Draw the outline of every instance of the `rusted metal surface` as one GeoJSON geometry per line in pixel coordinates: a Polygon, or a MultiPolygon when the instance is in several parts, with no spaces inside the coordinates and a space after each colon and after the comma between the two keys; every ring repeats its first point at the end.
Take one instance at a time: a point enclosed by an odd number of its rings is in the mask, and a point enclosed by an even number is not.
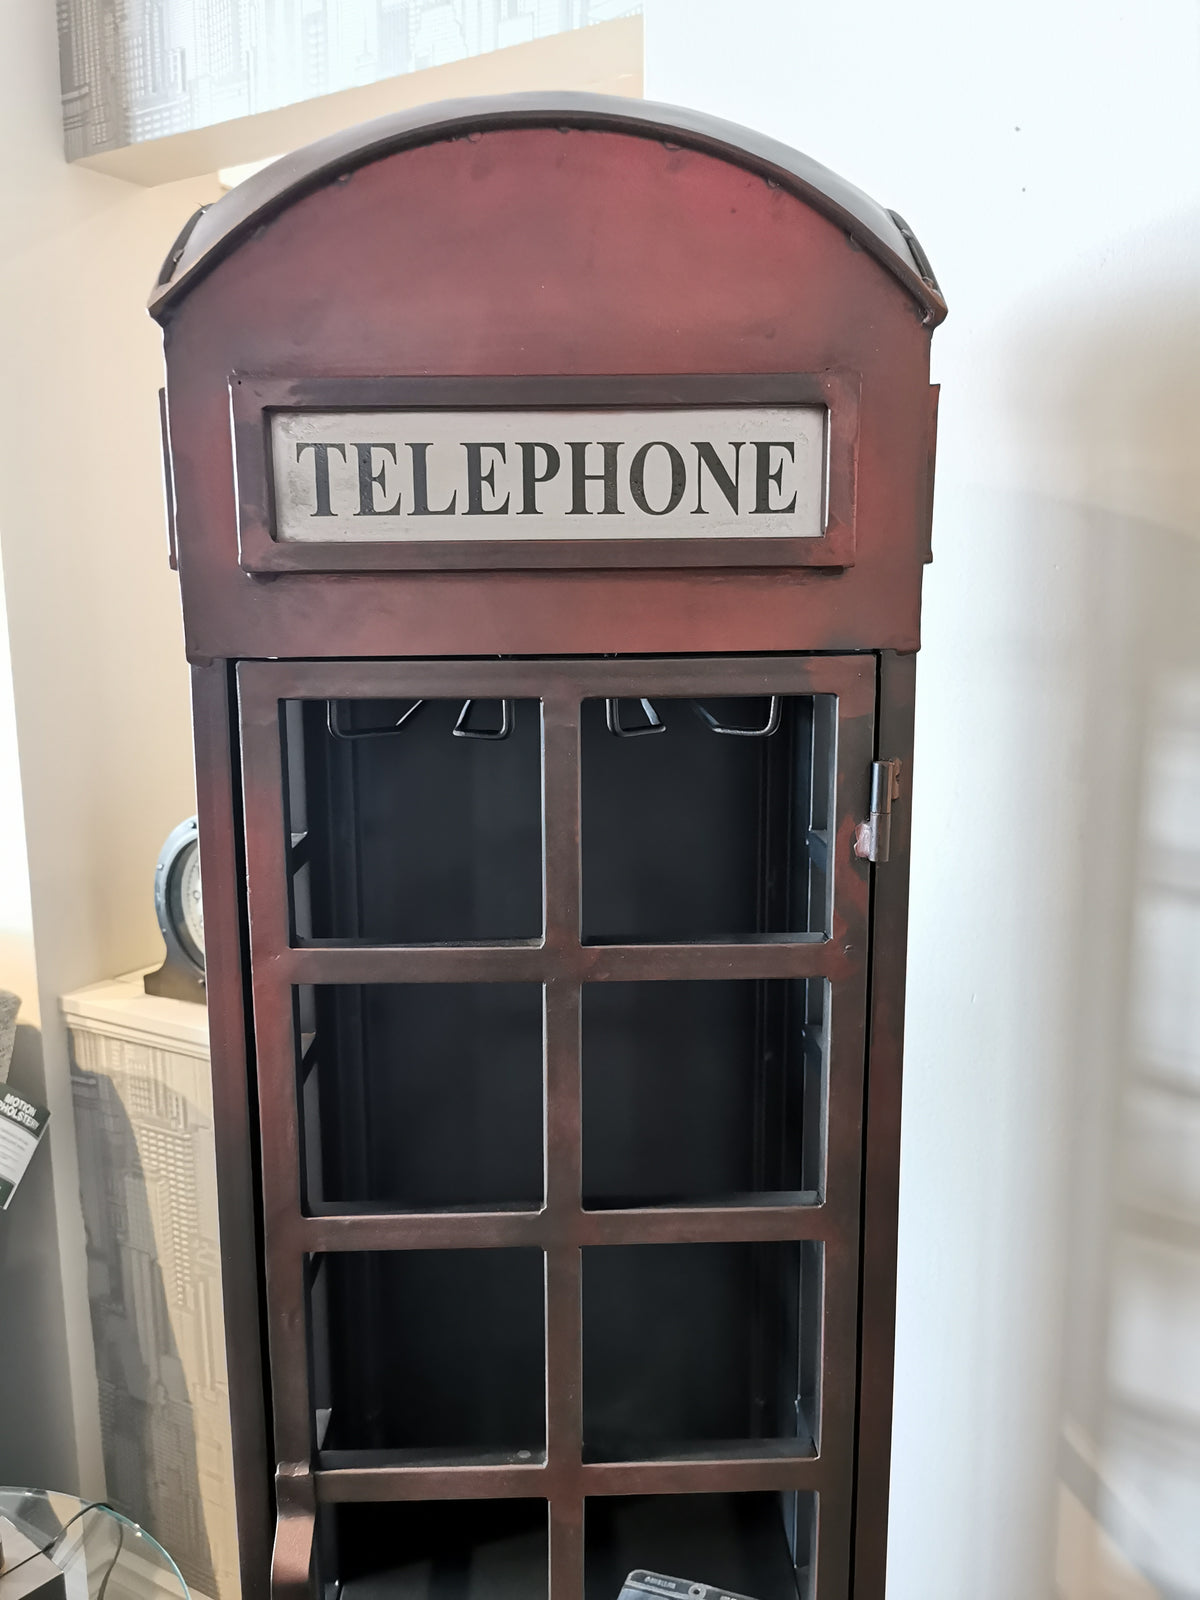
{"type": "Polygon", "coordinates": [[[890,858],[891,819],[893,803],[901,797],[901,773],[903,764],[898,758],[890,757],[876,760],[872,766],[870,810],[867,820],[858,826],[855,838],[855,854],[876,864],[887,862],[890,858]]]}
{"type": "Polygon", "coordinates": [[[192,668],[192,704],[202,876],[207,938],[206,968],[215,1143],[229,1396],[234,1427],[235,1497],[243,1600],[266,1600],[272,1517],[270,1468],[265,1423],[265,1389],[260,1312],[259,1208],[257,1198],[257,1130],[253,1110],[253,1076],[247,1059],[248,987],[244,986],[241,833],[231,707],[232,683],[227,662],[192,668]]]}
{"type": "Polygon", "coordinates": [[[732,159],[788,191],[844,229],[910,292],[931,327],[944,318],[947,309],[929,263],[908,224],[828,169],[795,150],[744,127],[688,109],[584,93],[531,93],[445,102],[387,116],[331,136],[279,160],[212,207],[202,209],[186,224],[164,264],[150,302],[153,315],[164,321],[197,280],[271,218],[315,188],[338,179],[367,163],[430,140],[480,137],[486,130],[515,128],[619,132],[662,141],[672,150],[687,148],[732,159]]]}
{"type": "MultiPolygon", "coordinates": [[[[172,253],[154,302],[167,352],[168,481],[193,683],[238,1510],[246,1600],[312,1594],[323,1517],[391,1501],[547,1500],[550,1600],[583,1600],[586,1498],[796,1490],[819,1495],[816,1600],[883,1600],[889,1465],[913,693],[923,561],[928,560],[937,393],[928,385],[929,335],[945,304],[908,226],[792,151],[694,114],[579,97],[519,97],[405,114],[290,157],[201,216],[172,253]],[[332,409],[756,406],[785,402],[828,404],[828,527],[823,537],[608,540],[278,541],[267,447],[271,406],[332,409]],[[306,847],[291,840],[281,701],[501,701],[473,726],[512,732],[512,705],[540,701],[545,926],[537,937],[417,945],[297,934],[289,880],[306,847]],[[585,943],[581,897],[582,701],[606,700],[618,730],[639,732],[647,701],[761,699],[743,729],[769,735],[786,695],[838,697],[830,921],[815,932],[585,943]],[[307,1203],[297,1085],[311,1064],[298,1033],[296,990],[395,984],[543,986],[544,1201],[409,1211],[355,1200],[307,1203]],[[628,984],[800,982],[827,983],[823,1174],[818,1185],[697,1203],[584,1205],[582,997],[628,984]],[[819,1409],[793,1437],[643,1446],[636,1459],[588,1455],[583,1407],[586,1252],[597,1247],[750,1247],[823,1256],[819,1409]],[[526,1449],[345,1448],[316,1414],[309,1317],[318,1260],[358,1268],[414,1251],[545,1254],[546,1433],[526,1449]],[[855,855],[854,830],[870,814],[872,761],[904,764],[886,864],[855,855]],[[230,723],[235,663],[241,723],[230,723]]],[[[766,855],[790,849],[761,803],[766,855]]],[[[359,803],[348,763],[336,801],[359,803]]],[[[386,1376],[378,1355],[355,1392],[386,1376]]],[[[330,715],[334,734],[372,725],[330,715]]]]}
{"type": "Polygon", "coordinates": [[[893,805],[889,862],[876,874],[871,911],[871,963],[863,1198],[861,1337],[853,1595],[856,1600],[883,1600],[886,1582],[887,1520],[890,1474],[902,1076],[912,794],[911,763],[915,701],[916,656],[886,653],[881,656],[877,748],[908,751],[902,795],[893,805]]]}
{"type": "MultiPolygon", "coordinates": [[[[215,266],[172,311],[166,335],[169,405],[187,647],[193,657],[409,656],[688,653],[916,648],[927,508],[929,330],[896,280],[826,217],[729,159],[631,134],[530,127],[422,144],[359,168],[347,179],[307,193],[215,266]],[[864,400],[831,409],[831,511],[853,504],[853,547],[838,566],[756,566],[762,541],[748,538],[741,567],[596,567],[604,552],[558,548],[555,569],[447,570],[472,555],[451,550],[439,570],[396,571],[396,563],[430,557],[383,546],[341,546],[339,573],[283,569],[313,554],[262,541],[262,432],[246,434],[236,474],[230,422],[230,385],[239,375],[302,394],[317,380],[349,398],[468,378],[486,396],[520,379],[529,394],[559,395],[565,382],[664,395],[673,382],[744,395],[767,385],[838,383],[864,400]],[[248,559],[272,564],[253,578],[241,566],[238,505],[242,492],[248,559]]],[[[477,547],[475,560],[519,560],[494,543],[477,547]]],[[[630,549],[630,561],[674,561],[663,540],[655,557],[630,549]]],[[[714,546],[696,559],[733,558],[714,546]]]]}
{"type": "Polygon", "coordinates": [[[239,670],[250,928],[266,1223],[266,1279],[277,1456],[284,1462],[311,1459],[313,1406],[305,1350],[304,1261],[311,1251],[539,1246],[546,1251],[547,1443],[543,1464],[324,1464],[318,1452],[317,1494],[329,1500],[547,1495],[551,1504],[552,1600],[578,1600],[577,1510],[583,1495],[821,1489],[825,1589],[838,1594],[849,1559],[858,1284],[858,1221],[868,876],[851,849],[855,813],[865,803],[874,725],[875,659],[826,657],[729,661],[244,663],[239,670]],[[474,693],[487,698],[541,696],[543,708],[545,937],[516,951],[523,974],[545,984],[546,1199],[541,1210],[462,1214],[302,1215],[291,989],[302,953],[304,981],[403,981],[511,976],[506,949],[385,947],[370,951],[366,967],[347,968],[356,950],[309,943],[300,951],[289,926],[280,707],[283,699],[458,697],[474,693]],[[825,938],[718,945],[633,946],[617,951],[584,946],[580,933],[579,717],[582,700],[640,691],[648,695],[834,694],[838,697],[836,867],[831,933],[825,938]],[[688,976],[825,976],[831,981],[834,1026],[829,1064],[827,1176],[823,1195],[796,1195],[789,1203],[588,1212],[581,1196],[580,984],[614,977],[661,981],[688,976]],[[817,1238],[825,1243],[821,1447],[815,1456],[777,1449],[636,1462],[584,1463],[582,1416],[581,1247],[596,1244],[817,1238]]]}
{"type": "Polygon", "coordinates": [[[316,1509],[314,1480],[306,1462],[280,1464],[276,1477],[276,1494],[278,1513],[272,1554],[270,1591],[273,1600],[312,1600],[315,1553],[315,1515],[316,1509]]]}

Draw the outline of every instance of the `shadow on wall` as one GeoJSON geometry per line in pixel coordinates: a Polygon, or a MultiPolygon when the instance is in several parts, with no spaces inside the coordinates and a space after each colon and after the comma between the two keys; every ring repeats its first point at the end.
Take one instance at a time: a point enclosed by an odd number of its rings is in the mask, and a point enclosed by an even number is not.
{"type": "Polygon", "coordinates": [[[1075,921],[1078,1031],[1072,1041],[1074,1098],[1068,1123],[1073,1149],[1060,1476],[1059,1585],[1066,1600],[1196,1600],[1200,1595],[1200,828],[1200,485],[1194,441],[1200,350],[1193,279],[1185,258],[1173,279],[1176,239],[1168,237],[1138,290],[1136,311],[1107,326],[1095,319],[1067,336],[1077,355],[1062,368],[1063,397],[1071,407],[1079,496],[1143,507],[1145,515],[1086,514],[1082,644],[1086,672],[1077,849],[1082,849],[1082,894],[1075,921]]]}
{"type": "Polygon", "coordinates": [[[1097,627],[1086,767],[1096,809],[1080,818],[1088,866],[1079,951],[1081,1028],[1075,1043],[1075,1161],[1068,1257],[1060,1560],[1065,1595],[1195,1600],[1200,1594],[1200,839],[1194,825],[1200,778],[1200,540],[1124,521],[1107,542],[1114,573],[1123,576],[1129,626],[1123,651],[1111,656],[1112,631],[1097,627]],[[1090,1536],[1077,1508],[1087,1510],[1096,1530],[1090,1536]]]}
{"type": "Polygon", "coordinates": [[[1106,256],[1019,300],[959,347],[943,396],[942,467],[919,672],[897,1352],[896,1429],[888,1579],[897,1596],[937,1600],[1200,1600],[1200,852],[1195,821],[1200,782],[1200,463],[1191,435],[1200,405],[1200,321],[1194,311],[1194,218],[1179,217],[1156,238],[1114,243],[1106,256]],[[999,348],[1008,362],[999,394],[985,362],[999,348]],[[994,462],[1002,487],[966,475],[978,461],[994,462]]]}
{"type": "MultiPolygon", "coordinates": [[[[0,1483],[78,1492],[78,1473],[68,1361],[49,1134],[35,1155],[7,1210],[0,1217],[0,1483]]],[[[46,1105],[41,1032],[35,1027],[18,1023],[7,1083],[19,1094],[38,1105],[46,1105]]]]}
{"type": "MultiPolygon", "coordinates": [[[[197,1227],[188,1228],[188,1192],[192,1163],[186,1133],[172,1128],[171,1108],[153,1104],[161,1089],[150,1080],[132,1085],[147,1097],[137,1134],[111,1079],[75,1069],[72,1075],[87,1250],[90,1302],[96,1358],[107,1494],[112,1505],[146,1527],[172,1555],[189,1586],[214,1597],[218,1592],[200,1488],[195,1421],[189,1379],[204,1384],[193,1356],[190,1373],[179,1355],[163,1265],[176,1276],[172,1301],[188,1300],[192,1286],[186,1265],[197,1227]],[[161,1238],[165,1220],[171,1238],[161,1238]]],[[[216,1388],[216,1375],[208,1374],[208,1389],[216,1388]]]]}

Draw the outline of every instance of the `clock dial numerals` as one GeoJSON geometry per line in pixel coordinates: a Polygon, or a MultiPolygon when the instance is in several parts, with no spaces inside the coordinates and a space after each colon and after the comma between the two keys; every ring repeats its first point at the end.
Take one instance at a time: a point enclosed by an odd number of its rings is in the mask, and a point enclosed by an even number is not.
{"type": "Polygon", "coordinates": [[[193,840],[180,851],[171,873],[168,900],[168,911],[177,939],[197,965],[202,966],[204,957],[204,928],[199,853],[197,841],[193,840]]]}
{"type": "Polygon", "coordinates": [[[185,855],[180,874],[181,910],[185,929],[202,954],[204,950],[204,927],[199,854],[197,846],[193,846],[185,855]]]}

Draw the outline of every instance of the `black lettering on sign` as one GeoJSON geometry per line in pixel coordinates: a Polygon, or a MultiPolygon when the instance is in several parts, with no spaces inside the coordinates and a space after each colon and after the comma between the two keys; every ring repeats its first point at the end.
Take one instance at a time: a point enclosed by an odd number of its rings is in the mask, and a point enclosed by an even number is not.
{"type": "Polygon", "coordinates": [[[340,443],[326,442],[296,443],[296,458],[299,462],[305,449],[312,449],[314,453],[315,471],[315,488],[316,508],[310,515],[328,517],[333,515],[330,502],[329,451],[335,450],[346,460],[346,446],[340,443]]]}
{"type": "Polygon", "coordinates": [[[825,449],[829,413],[814,405],[669,407],[621,410],[597,404],[594,408],[376,410],[330,412],[273,410],[270,416],[274,538],[303,543],[519,539],[529,541],[795,537],[820,538],[825,531],[825,449]]]}
{"type": "Polygon", "coordinates": [[[640,447],[635,453],[631,462],[629,478],[631,496],[638,508],[650,515],[665,515],[677,508],[683,498],[686,486],[686,470],[682,454],[675,446],[663,441],[650,441],[640,447]],[[645,491],[645,465],[651,449],[661,449],[667,452],[671,470],[670,486],[666,502],[660,507],[652,507],[649,503],[645,491]]]}
{"type": "Polygon", "coordinates": [[[536,493],[538,485],[549,481],[557,475],[561,462],[559,451],[551,444],[544,442],[520,442],[518,447],[522,457],[522,496],[521,515],[542,515],[536,504],[536,493]],[[543,452],[545,471],[539,474],[537,470],[537,451],[543,452]]]}
{"type": "Polygon", "coordinates": [[[591,482],[603,482],[603,496],[602,515],[624,515],[618,503],[617,460],[620,441],[600,441],[599,446],[603,453],[603,469],[599,472],[587,472],[586,467],[586,453],[594,441],[568,441],[572,462],[572,501],[568,515],[592,514],[587,506],[587,484],[591,482]]]}
{"type": "Polygon", "coordinates": [[[440,516],[454,514],[457,502],[457,491],[452,492],[449,502],[444,507],[430,508],[428,497],[428,453],[431,443],[410,443],[408,447],[412,455],[413,487],[413,510],[408,514],[412,516],[440,516]]]}
{"type": "Polygon", "coordinates": [[[494,499],[496,494],[495,481],[496,463],[491,463],[485,470],[482,466],[482,452],[486,450],[496,452],[501,462],[506,460],[506,449],[503,443],[466,442],[464,446],[467,459],[467,504],[466,515],[505,515],[508,511],[510,498],[507,494],[501,504],[484,507],[483,502],[483,487],[487,487],[494,499]]]}
{"type": "Polygon", "coordinates": [[[393,463],[397,463],[397,449],[395,444],[381,443],[357,443],[353,446],[357,455],[359,506],[355,516],[382,515],[390,516],[399,514],[402,496],[398,491],[394,505],[381,507],[375,505],[375,490],[377,486],[386,499],[385,477],[386,460],[380,463],[377,473],[373,471],[373,451],[380,451],[390,456],[393,463]]]}
{"type": "Polygon", "coordinates": [[[787,505],[772,505],[770,492],[772,486],[782,494],[783,461],[772,470],[771,455],[772,450],[783,450],[794,462],[795,456],[795,446],[793,441],[756,441],[756,501],[753,509],[755,514],[776,513],[790,514],[795,512],[797,500],[795,492],[787,505]]]}
{"type": "Polygon", "coordinates": [[[732,510],[737,514],[739,507],[739,485],[740,451],[744,440],[729,441],[733,452],[733,468],[732,473],[727,470],[717,454],[715,445],[707,441],[693,441],[697,456],[696,504],[691,514],[708,514],[703,502],[704,470],[707,469],[732,510]]]}

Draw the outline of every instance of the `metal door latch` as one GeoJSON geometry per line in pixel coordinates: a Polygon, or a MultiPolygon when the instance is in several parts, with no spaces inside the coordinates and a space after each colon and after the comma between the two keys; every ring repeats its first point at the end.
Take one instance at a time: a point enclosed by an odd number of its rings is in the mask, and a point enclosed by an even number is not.
{"type": "Polygon", "coordinates": [[[901,761],[895,758],[873,761],[871,771],[870,815],[868,821],[859,824],[855,834],[854,849],[857,856],[875,863],[885,862],[889,860],[892,812],[892,803],[900,797],[900,779],[901,761]]]}

